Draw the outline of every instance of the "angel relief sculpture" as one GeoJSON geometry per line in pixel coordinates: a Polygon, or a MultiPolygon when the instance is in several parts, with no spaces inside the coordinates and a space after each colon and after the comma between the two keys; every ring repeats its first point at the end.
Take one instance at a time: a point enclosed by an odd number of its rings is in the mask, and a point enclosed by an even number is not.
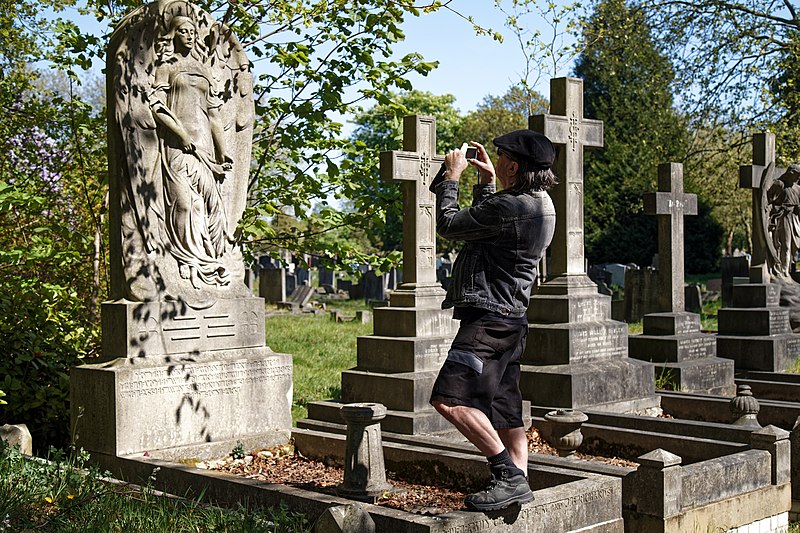
{"type": "Polygon", "coordinates": [[[117,236],[119,263],[112,271],[112,296],[138,301],[181,299],[201,307],[220,297],[243,295],[243,262],[233,237],[244,207],[250,160],[253,115],[252,82],[248,61],[234,34],[186,1],[160,1],[138,9],[122,21],[112,37],[109,52],[110,91],[114,96],[109,114],[111,120],[110,157],[112,204],[120,206],[116,217],[112,208],[112,246],[117,236]]]}
{"type": "Polygon", "coordinates": [[[764,242],[767,267],[773,281],[783,284],[796,284],[792,274],[794,259],[800,247],[800,165],[796,164],[790,165],[779,177],[775,178],[774,164],[768,166],[764,173],[761,185],[760,207],[758,211],[758,224],[762,233],[760,241],[764,242]]]}

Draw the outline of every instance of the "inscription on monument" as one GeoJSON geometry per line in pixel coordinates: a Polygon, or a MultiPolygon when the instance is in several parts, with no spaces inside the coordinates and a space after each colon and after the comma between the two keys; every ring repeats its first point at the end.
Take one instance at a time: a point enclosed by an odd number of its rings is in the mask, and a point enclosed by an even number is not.
{"type": "Polygon", "coordinates": [[[206,397],[239,393],[245,384],[279,381],[292,375],[292,367],[276,360],[266,359],[261,360],[207,363],[203,365],[192,365],[183,370],[163,368],[151,369],[141,369],[129,379],[120,378],[119,389],[120,399],[130,399],[158,395],[173,395],[178,394],[186,396],[206,397]]]}

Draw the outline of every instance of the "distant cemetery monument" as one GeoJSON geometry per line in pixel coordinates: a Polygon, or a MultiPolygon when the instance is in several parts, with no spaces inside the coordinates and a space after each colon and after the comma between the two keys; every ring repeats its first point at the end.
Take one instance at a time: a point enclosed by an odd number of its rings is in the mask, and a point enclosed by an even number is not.
{"type": "Polygon", "coordinates": [[[683,165],[676,163],[667,163],[658,166],[658,192],[646,193],[645,198],[645,212],[658,217],[658,249],[659,261],[656,304],[657,312],[645,314],[643,318],[643,334],[630,336],[628,340],[630,356],[642,360],[656,363],[656,373],[670,383],[663,384],[680,391],[733,396],[735,392],[733,360],[716,357],[716,338],[712,335],[702,333],[700,329],[700,315],[685,310],[684,269],[684,215],[697,215],[697,196],[683,192],[683,165]]]}
{"type": "Polygon", "coordinates": [[[111,276],[110,299],[102,305],[102,353],[105,363],[74,368],[71,377],[73,425],[77,424],[76,444],[93,452],[111,456],[173,449],[217,443],[227,452],[238,441],[266,446],[287,440],[291,425],[292,357],[272,352],[265,344],[264,300],[254,297],[244,282],[245,267],[234,233],[245,207],[254,119],[253,82],[248,59],[233,32],[201,9],[184,1],[161,0],[135,9],[118,24],[109,42],[107,68],[110,194],[110,242],[111,276]]]}

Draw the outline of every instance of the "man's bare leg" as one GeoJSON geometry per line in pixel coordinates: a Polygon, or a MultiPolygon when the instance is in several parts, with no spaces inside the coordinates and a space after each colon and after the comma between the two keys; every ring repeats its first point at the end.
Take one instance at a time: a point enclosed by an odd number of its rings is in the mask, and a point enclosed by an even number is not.
{"type": "Polygon", "coordinates": [[[467,406],[446,404],[439,401],[433,401],[432,404],[437,411],[455,426],[457,430],[461,433],[487,457],[491,457],[501,453],[505,446],[499,434],[491,424],[487,416],[480,410],[467,406]]]}
{"type": "Polygon", "coordinates": [[[498,435],[511,457],[516,466],[525,472],[526,477],[528,470],[528,443],[524,428],[519,427],[517,428],[509,428],[497,430],[498,435]]]}

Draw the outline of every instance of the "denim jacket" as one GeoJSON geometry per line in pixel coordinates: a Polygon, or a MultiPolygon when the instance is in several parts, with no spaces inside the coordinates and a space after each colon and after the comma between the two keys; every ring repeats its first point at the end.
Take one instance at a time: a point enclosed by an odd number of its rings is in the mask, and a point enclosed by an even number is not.
{"type": "Polygon", "coordinates": [[[515,193],[506,191],[495,193],[495,185],[474,185],[472,207],[458,210],[458,181],[446,180],[431,185],[437,197],[436,211],[437,231],[443,238],[466,241],[453,266],[453,278],[442,307],[477,307],[511,317],[524,317],[528,306],[532,287],[537,275],[537,266],[550,243],[555,229],[555,211],[552,201],[546,192],[515,193]]]}

